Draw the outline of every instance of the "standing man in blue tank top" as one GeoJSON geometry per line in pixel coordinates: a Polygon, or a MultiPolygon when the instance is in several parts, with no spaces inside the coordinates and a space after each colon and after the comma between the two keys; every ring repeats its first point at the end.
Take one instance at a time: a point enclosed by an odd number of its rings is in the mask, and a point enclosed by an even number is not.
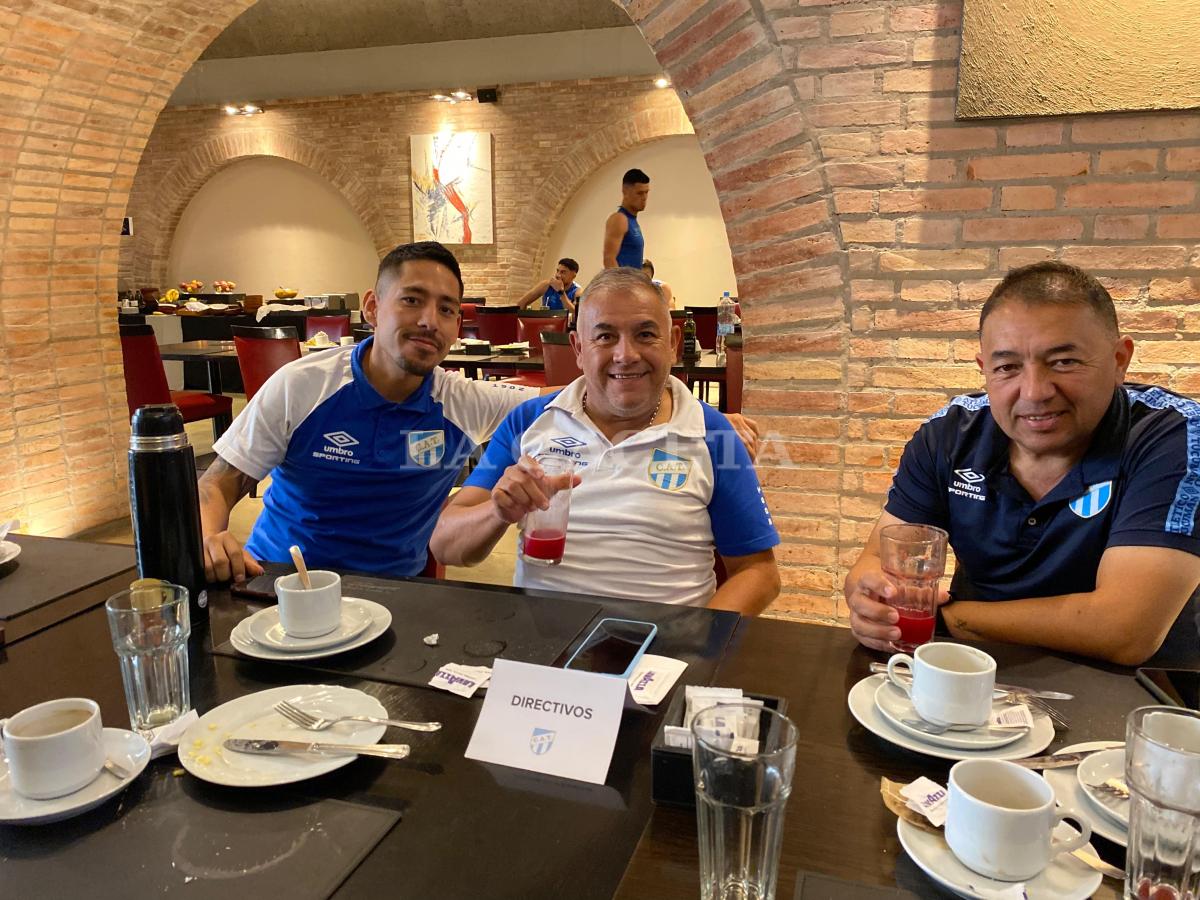
{"type": "Polygon", "coordinates": [[[611,268],[621,266],[640,269],[644,258],[644,240],[636,215],[645,209],[649,192],[649,177],[642,170],[635,168],[627,171],[622,178],[622,203],[618,210],[609,216],[605,225],[603,256],[604,268],[611,268]]]}

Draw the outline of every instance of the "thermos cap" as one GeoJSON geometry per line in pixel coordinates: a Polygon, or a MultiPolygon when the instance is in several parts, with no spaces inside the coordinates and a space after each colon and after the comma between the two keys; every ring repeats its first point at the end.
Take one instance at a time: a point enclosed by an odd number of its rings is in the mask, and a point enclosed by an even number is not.
{"type": "Polygon", "coordinates": [[[134,412],[131,422],[131,450],[162,450],[175,449],[189,445],[181,412],[174,404],[151,404],[139,408],[134,412]]]}

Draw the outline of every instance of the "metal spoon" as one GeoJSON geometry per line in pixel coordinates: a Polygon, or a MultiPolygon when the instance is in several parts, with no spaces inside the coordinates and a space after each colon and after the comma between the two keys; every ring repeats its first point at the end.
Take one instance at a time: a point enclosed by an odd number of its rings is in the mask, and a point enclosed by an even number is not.
{"type": "Polygon", "coordinates": [[[1027,732],[1029,727],[998,728],[987,726],[944,726],[913,718],[905,718],[901,720],[903,724],[921,732],[933,735],[940,735],[950,732],[984,732],[990,734],[1000,733],[1027,732]]]}
{"type": "Polygon", "coordinates": [[[132,774],[129,770],[109,759],[105,759],[104,764],[104,768],[111,774],[118,779],[123,781],[129,779],[132,774]]]}

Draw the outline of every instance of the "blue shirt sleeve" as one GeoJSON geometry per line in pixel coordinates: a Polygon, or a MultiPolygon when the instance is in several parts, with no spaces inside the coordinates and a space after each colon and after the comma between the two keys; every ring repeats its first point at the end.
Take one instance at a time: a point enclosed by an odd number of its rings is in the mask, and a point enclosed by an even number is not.
{"type": "Polygon", "coordinates": [[[479,487],[489,491],[493,488],[508,467],[514,465],[521,456],[521,439],[528,427],[541,415],[547,404],[557,396],[557,392],[550,395],[540,396],[523,403],[508,414],[492,436],[481,460],[464,482],[463,487],[479,487]]]}
{"type": "Polygon", "coordinates": [[[930,419],[919,428],[905,447],[884,506],[885,511],[907,523],[930,525],[946,529],[949,523],[945,487],[938,475],[938,435],[941,430],[953,427],[948,421],[955,414],[951,413],[930,419]]]}
{"type": "Polygon", "coordinates": [[[743,444],[725,417],[710,407],[704,406],[706,439],[714,474],[714,489],[708,507],[716,549],[723,556],[743,556],[769,549],[780,543],[779,535],[772,521],[755,469],[743,444]]]}

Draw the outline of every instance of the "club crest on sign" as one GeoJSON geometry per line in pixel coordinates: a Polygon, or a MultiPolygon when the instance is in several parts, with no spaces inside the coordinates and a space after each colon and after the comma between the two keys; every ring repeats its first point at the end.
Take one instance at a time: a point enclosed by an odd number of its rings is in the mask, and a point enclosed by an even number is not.
{"type": "Polygon", "coordinates": [[[539,728],[534,727],[530,739],[530,749],[534,755],[543,755],[549,752],[553,745],[556,735],[556,731],[539,728]]]}
{"type": "Polygon", "coordinates": [[[410,432],[408,436],[408,453],[411,460],[418,465],[424,467],[436,466],[442,460],[445,450],[445,439],[443,430],[410,432]]]}
{"type": "Polygon", "coordinates": [[[1103,511],[1110,502],[1113,492],[1111,480],[1089,486],[1086,492],[1069,503],[1070,510],[1079,517],[1086,519],[1093,517],[1103,511]]]}
{"type": "Polygon", "coordinates": [[[669,491],[678,491],[685,485],[688,479],[692,465],[692,460],[656,449],[653,453],[648,469],[648,478],[658,488],[669,491]]]}

